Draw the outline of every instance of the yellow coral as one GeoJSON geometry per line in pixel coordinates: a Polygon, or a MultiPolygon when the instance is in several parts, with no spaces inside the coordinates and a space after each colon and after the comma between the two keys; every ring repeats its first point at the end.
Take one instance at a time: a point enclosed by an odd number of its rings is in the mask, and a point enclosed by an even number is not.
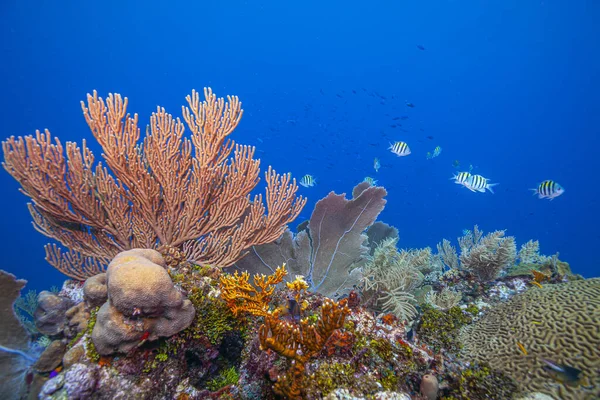
{"type": "Polygon", "coordinates": [[[309,286],[302,275],[296,275],[296,277],[294,281],[285,283],[290,290],[297,292],[308,289],[309,286]]]}
{"type": "Polygon", "coordinates": [[[242,272],[240,275],[237,270],[233,275],[229,274],[225,274],[220,277],[221,296],[227,303],[234,315],[238,315],[243,312],[247,312],[257,316],[267,316],[269,309],[269,304],[276,285],[282,282],[287,273],[284,263],[281,267],[277,268],[274,274],[267,276],[263,274],[256,274],[253,278],[254,286],[249,283],[250,276],[248,272],[242,272]]]}

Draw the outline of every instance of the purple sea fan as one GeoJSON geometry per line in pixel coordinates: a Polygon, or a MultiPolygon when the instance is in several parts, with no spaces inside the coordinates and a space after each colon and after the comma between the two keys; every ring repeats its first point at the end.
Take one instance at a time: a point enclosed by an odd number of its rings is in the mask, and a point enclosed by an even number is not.
{"type": "Polygon", "coordinates": [[[369,248],[363,245],[368,241],[364,231],[373,224],[385,205],[386,190],[382,187],[371,186],[363,181],[353,189],[353,199],[347,200],[344,194],[339,195],[331,192],[324,198],[318,201],[306,228],[294,235],[288,230],[274,243],[253,247],[248,255],[235,264],[236,268],[254,273],[272,274],[277,267],[285,263],[289,272],[288,277],[303,275],[310,286],[309,291],[318,292],[329,297],[337,297],[348,293],[361,281],[361,268],[369,253],[369,248]]]}

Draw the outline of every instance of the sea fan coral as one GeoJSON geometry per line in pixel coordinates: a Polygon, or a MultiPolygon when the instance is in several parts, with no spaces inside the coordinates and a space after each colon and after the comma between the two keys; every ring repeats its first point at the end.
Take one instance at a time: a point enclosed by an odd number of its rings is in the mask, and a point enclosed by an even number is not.
{"type": "Polygon", "coordinates": [[[30,136],[9,139],[3,142],[4,168],[22,185],[22,192],[33,200],[29,207],[36,229],[43,234],[57,240],[69,249],[66,253],[56,246],[46,246],[47,259],[53,266],[72,278],[83,280],[103,270],[108,261],[121,251],[133,248],[155,248],[166,245],[182,248],[190,261],[222,267],[230,266],[252,246],[274,241],[285,231],[286,225],[298,215],[306,200],[296,196],[297,186],[289,174],[279,175],[269,168],[266,174],[266,208],[260,195],[251,198],[250,194],[259,181],[259,160],[254,160],[254,147],[237,145],[226,137],[237,127],[243,112],[239,99],[233,96],[217,99],[210,89],[204,89],[204,102],[195,90],[187,97],[188,107],[183,107],[183,117],[191,133],[191,139],[184,137],[185,124],[159,107],[150,117],[150,123],[141,142],[137,114],[127,115],[128,100],[115,93],[102,100],[95,91],[82,106],[85,118],[96,140],[100,143],[107,168],[101,163],[94,165],[95,157],[84,141],[81,148],[69,141],[66,145],[66,156],[61,142],[47,131],[30,136]]]}

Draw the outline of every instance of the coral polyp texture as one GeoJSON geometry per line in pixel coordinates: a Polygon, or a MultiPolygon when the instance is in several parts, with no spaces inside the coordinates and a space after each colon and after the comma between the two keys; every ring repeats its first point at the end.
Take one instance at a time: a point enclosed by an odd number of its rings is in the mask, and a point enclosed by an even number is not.
{"type": "Polygon", "coordinates": [[[600,315],[600,279],[587,279],[532,288],[491,309],[482,319],[462,329],[460,337],[463,346],[462,355],[464,359],[484,362],[513,378],[524,390],[546,393],[556,398],[574,400],[600,398],[600,331],[599,327],[600,315]],[[543,368],[545,364],[542,359],[574,367],[582,371],[583,381],[580,385],[572,386],[557,383],[543,368]],[[521,343],[527,354],[520,351],[517,343],[521,343]]]}
{"type": "Polygon", "coordinates": [[[306,200],[296,196],[297,186],[289,174],[279,175],[269,167],[266,176],[266,208],[261,195],[249,195],[259,182],[260,160],[254,159],[254,147],[238,145],[227,138],[239,124],[243,111],[238,97],[217,98],[210,89],[204,89],[204,102],[195,90],[187,98],[188,106],[182,108],[185,124],[159,107],[152,115],[143,137],[140,133],[137,114],[127,114],[128,99],[113,93],[103,100],[95,91],[81,105],[86,120],[95,138],[102,147],[104,163],[95,163],[95,157],[84,141],[80,147],[69,141],[65,146],[47,130],[31,136],[10,138],[3,142],[4,168],[20,183],[22,192],[33,200],[29,207],[36,230],[66,246],[67,252],[55,245],[46,245],[46,258],[53,266],[72,278],[82,280],[103,271],[107,263],[120,251],[135,248],[154,248],[165,245],[181,248],[190,260],[222,267],[229,266],[245,254],[250,247],[274,241],[285,231],[286,225],[298,215],[306,200]],[[190,139],[184,136],[186,125],[191,133],[190,139]]]}

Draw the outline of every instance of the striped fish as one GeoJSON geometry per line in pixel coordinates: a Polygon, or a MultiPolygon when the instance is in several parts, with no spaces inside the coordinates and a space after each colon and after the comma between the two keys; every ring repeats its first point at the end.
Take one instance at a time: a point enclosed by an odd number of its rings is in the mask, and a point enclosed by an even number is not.
{"type": "Polygon", "coordinates": [[[480,175],[472,175],[467,181],[465,185],[468,189],[474,192],[485,192],[486,189],[493,193],[492,187],[498,185],[498,183],[492,184],[488,182],[488,179],[480,175]]]}
{"type": "Polygon", "coordinates": [[[314,177],[308,174],[304,176],[303,176],[300,181],[299,184],[304,187],[308,188],[309,187],[313,187],[316,183],[316,181],[314,177]]]}
{"type": "Polygon", "coordinates": [[[545,180],[539,184],[537,189],[529,189],[534,192],[533,195],[538,194],[538,198],[541,199],[547,198],[551,200],[563,194],[565,189],[559,184],[552,180],[545,180]]]}
{"type": "Polygon", "coordinates": [[[461,185],[466,186],[468,181],[471,176],[471,174],[472,173],[464,171],[466,172],[458,172],[460,173],[454,175],[450,180],[454,180],[456,184],[460,184],[461,185]]]}
{"type": "Polygon", "coordinates": [[[409,147],[405,142],[398,141],[390,145],[389,149],[390,149],[392,153],[396,154],[398,156],[406,156],[412,153],[409,147]]]}

